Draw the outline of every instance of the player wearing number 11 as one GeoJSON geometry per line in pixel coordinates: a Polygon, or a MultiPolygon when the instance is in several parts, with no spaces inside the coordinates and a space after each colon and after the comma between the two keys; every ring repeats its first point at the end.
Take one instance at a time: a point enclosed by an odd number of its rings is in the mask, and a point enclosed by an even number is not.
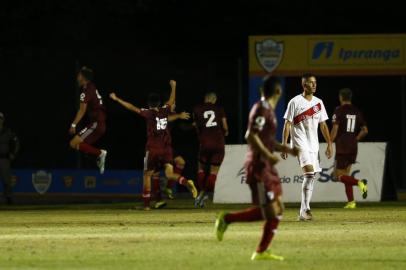
{"type": "Polygon", "coordinates": [[[368,131],[366,123],[362,114],[359,109],[352,104],[352,92],[349,88],[339,90],[339,97],[341,106],[337,107],[332,118],[333,126],[331,132],[331,140],[335,141],[336,149],[335,166],[334,175],[336,179],[344,184],[348,202],[344,208],[351,209],[356,208],[356,204],[354,200],[353,191],[353,186],[358,186],[360,190],[361,194],[364,199],[367,197],[367,182],[365,179],[359,180],[349,175],[351,170],[351,166],[355,163],[357,155],[357,143],[367,135],[368,131]]]}

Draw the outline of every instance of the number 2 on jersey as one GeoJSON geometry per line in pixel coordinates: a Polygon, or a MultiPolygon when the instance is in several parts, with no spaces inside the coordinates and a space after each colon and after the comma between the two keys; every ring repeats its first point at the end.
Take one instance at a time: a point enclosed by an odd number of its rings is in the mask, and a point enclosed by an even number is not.
{"type": "Polygon", "coordinates": [[[347,126],[346,130],[347,132],[351,132],[353,133],[355,129],[356,117],[356,115],[351,115],[347,114],[346,116],[347,120],[347,126]]]}
{"type": "Polygon", "coordinates": [[[217,126],[217,122],[213,120],[215,120],[215,112],[211,110],[209,111],[205,111],[203,115],[205,119],[209,119],[208,120],[206,123],[206,127],[213,127],[217,126]]]}

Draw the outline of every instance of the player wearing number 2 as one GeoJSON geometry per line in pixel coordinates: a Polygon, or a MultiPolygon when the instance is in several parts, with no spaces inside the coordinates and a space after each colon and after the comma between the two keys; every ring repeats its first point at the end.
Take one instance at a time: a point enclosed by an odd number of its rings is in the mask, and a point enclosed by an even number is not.
{"type": "Polygon", "coordinates": [[[348,201],[344,208],[351,209],[356,208],[356,205],[353,194],[353,186],[358,186],[364,200],[367,196],[367,179],[359,180],[349,175],[351,170],[351,166],[355,163],[357,155],[357,143],[367,135],[368,131],[366,123],[360,110],[352,104],[352,92],[349,88],[339,90],[339,98],[341,106],[337,107],[332,118],[333,126],[331,132],[331,140],[335,142],[336,147],[335,166],[334,175],[336,179],[344,184],[348,201]]]}
{"type": "Polygon", "coordinates": [[[200,144],[198,174],[198,183],[200,191],[199,195],[195,201],[195,207],[204,207],[205,200],[209,198],[210,193],[214,192],[215,183],[219,169],[224,158],[225,150],[225,138],[228,134],[228,125],[224,110],[222,107],[216,104],[217,100],[217,96],[214,92],[210,92],[205,95],[204,103],[195,107],[194,112],[194,123],[196,127],[200,144]]]}
{"type": "Polygon", "coordinates": [[[106,116],[105,110],[102,99],[93,81],[93,71],[86,67],[82,67],[77,76],[77,81],[82,90],[80,97],[80,106],[74,120],[71,125],[69,132],[73,135],[76,134],[70,142],[70,146],[74,149],[93,156],[97,157],[97,164],[101,173],[104,173],[107,151],[102,149],[98,149],[93,146],[92,145],[104,135],[106,128],[105,122],[106,116]],[[85,128],[81,130],[77,135],[76,132],[76,127],[85,115],[86,113],[88,117],[88,123],[85,128]]]}
{"type": "Polygon", "coordinates": [[[175,102],[176,82],[172,80],[170,81],[171,89],[171,94],[169,99],[164,106],[161,106],[160,96],[156,94],[150,94],[148,100],[149,109],[141,109],[121,99],[114,93],[110,93],[110,98],[117,102],[125,108],[138,114],[145,118],[147,127],[147,134],[146,155],[144,161],[143,197],[144,203],[144,210],[150,210],[151,186],[151,177],[157,172],[164,170],[165,174],[169,181],[176,181],[185,186],[191,191],[193,198],[197,198],[197,191],[192,180],[188,180],[184,177],[174,172],[172,164],[173,160],[170,132],[168,128],[168,121],[173,121],[177,119],[189,119],[189,114],[185,112],[177,114],[175,113],[171,114],[171,108],[175,102]]]}

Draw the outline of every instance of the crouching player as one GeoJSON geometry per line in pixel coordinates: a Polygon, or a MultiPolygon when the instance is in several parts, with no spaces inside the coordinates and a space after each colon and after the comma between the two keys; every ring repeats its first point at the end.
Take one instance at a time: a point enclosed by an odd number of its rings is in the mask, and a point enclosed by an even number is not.
{"type": "Polygon", "coordinates": [[[229,224],[236,222],[249,222],[265,220],[262,237],[260,242],[256,250],[251,257],[252,260],[283,260],[283,257],[273,254],[268,248],[281,219],[284,208],[282,200],[282,191],[279,176],[274,166],[279,160],[274,151],[285,152],[297,156],[298,152],[297,148],[291,148],[282,145],[276,141],[275,136],[277,129],[277,124],[274,110],[281,95],[282,90],[280,82],[273,78],[267,78],[261,90],[261,100],[254,105],[250,113],[246,138],[249,146],[245,166],[247,177],[247,183],[251,190],[254,207],[242,211],[231,213],[220,213],[215,223],[217,239],[221,242],[229,224]]]}

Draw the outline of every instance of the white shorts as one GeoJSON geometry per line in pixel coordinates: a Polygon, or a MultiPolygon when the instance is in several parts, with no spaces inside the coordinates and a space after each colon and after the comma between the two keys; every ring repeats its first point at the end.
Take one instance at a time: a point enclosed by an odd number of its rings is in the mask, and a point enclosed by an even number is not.
{"type": "Polygon", "coordinates": [[[307,165],[312,165],[314,169],[314,172],[321,172],[320,163],[319,152],[300,151],[298,158],[301,169],[302,168],[307,165]]]}

